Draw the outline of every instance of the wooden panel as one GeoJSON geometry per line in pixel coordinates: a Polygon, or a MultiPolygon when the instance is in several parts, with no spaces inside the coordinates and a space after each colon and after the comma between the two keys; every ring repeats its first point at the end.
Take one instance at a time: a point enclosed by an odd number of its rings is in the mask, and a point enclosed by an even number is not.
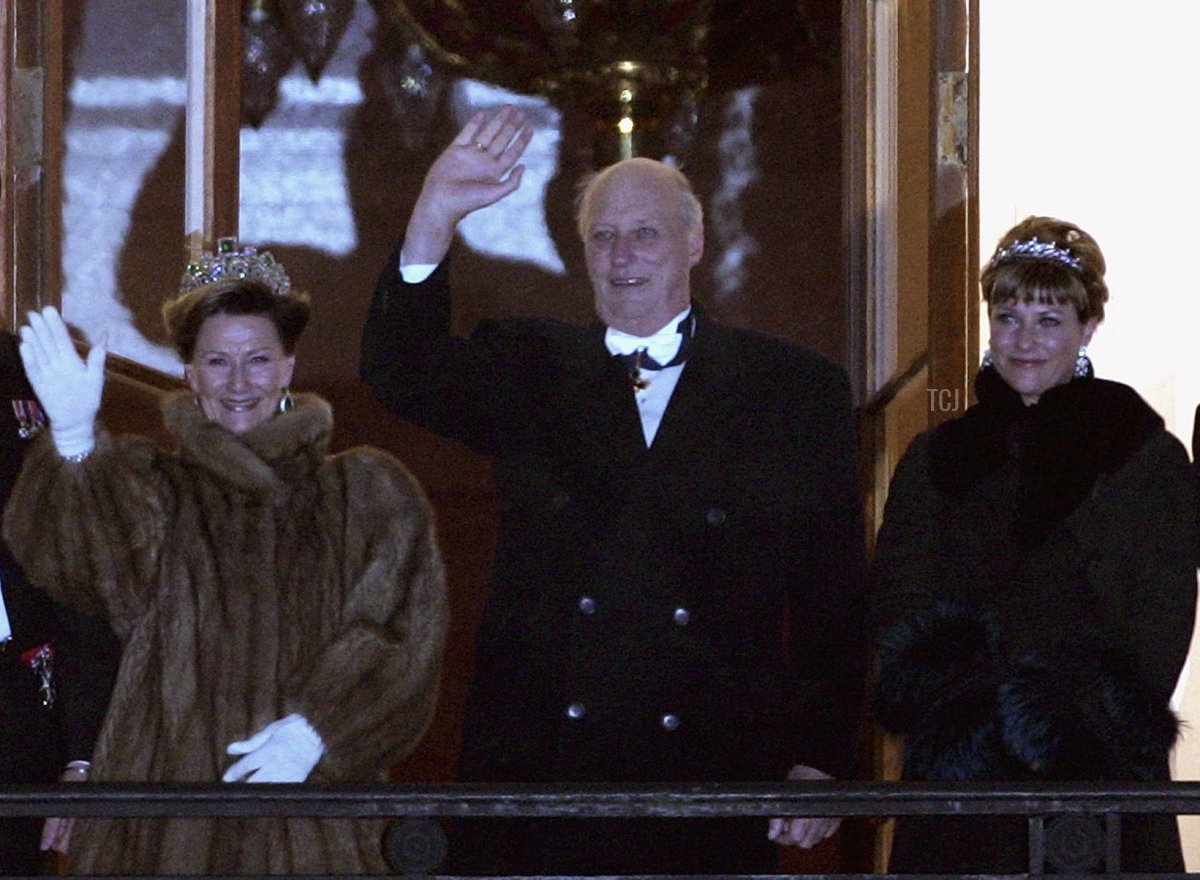
{"type": "Polygon", "coordinates": [[[897,64],[894,87],[897,106],[896,195],[898,259],[898,281],[896,295],[897,369],[902,370],[923,356],[928,346],[929,243],[931,234],[929,218],[931,160],[929,154],[929,134],[932,116],[931,100],[928,86],[930,14],[928,0],[907,0],[899,5],[897,64]]]}
{"type": "MultiPolygon", "coordinates": [[[[876,77],[873,94],[859,100],[895,102],[894,132],[848,131],[848,137],[863,138],[862,152],[886,136],[895,138],[895,193],[874,194],[877,200],[894,199],[893,229],[885,229],[886,217],[866,232],[895,242],[895,291],[873,289],[866,294],[879,304],[872,314],[876,321],[888,305],[894,309],[894,338],[880,343],[894,347],[894,371],[865,403],[863,437],[873,486],[868,487],[867,518],[873,535],[893,468],[914,433],[960,414],[968,406],[978,344],[976,175],[972,154],[977,141],[972,84],[977,77],[968,70],[968,38],[975,0],[896,0],[894,68],[876,77]],[[921,393],[912,393],[910,383],[919,370],[924,377],[921,393]]],[[[850,169],[869,174],[871,155],[865,164],[850,169]]],[[[870,46],[857,54],[868,60],[872,54],[870,46]]],[[[870,339],[877,328],[867,327],[863,335],[870,339]]]]}
{"type": "MultiPolygon", "coordinates": [[[[864,509],[870,543],[881,521],[892,472],[914,435],[965,410],[978,345],[975,270],[977,264],[974,153],[974,64],[968,64],[968,37],[976,0],[881,0],[866,4],[846,3],[847,64],[868,65],[874,75],[846,71],[847,111],[868,122],[847,122],[847,235],[870,238],[849,247],[851,291],[861,290],[866,304],[858,313],[864,357],[876,372],[862,406],[861,439],[864,452],[864,509]],[[863,8],[887,12],[872,19],[863,8]]],[[[878,733],[872,740],[871,772],[878,778],[898,778],[900,744],[878,733]]],[[[890,826],[881,822],[875,839],[873,869],[884,870],[890,843],[890,826]]]]}
{"type": "Polygon", "coordinates": [[[869,5],[846,2],[843,6],[842,31],[842,49],[843,229],[845,264],[844,271],[847,301],[847,367],[856,401],[861,401],[866,392],[869,380],[868,360],[871,356],[868,297],[870,293],[868,277],[870,253],[868,238],[871,229],[869,184],[871,176],[867,147],[871,134],[867,109],[871,106],[871,49],[868,38],[869,5]]]}
{"type": "MultiPolygon", "coordinates": [[[[935,0],[932,10],[930,44],[933,48],[929,92],[935,110],[929,129],[933,164],[929,251],[929,357],[930,389],[940,396],[967,398],[974,371],[974,354],[978,346],[978,314],[975,275],[978,222],[972,156],[968,125],[975,115],[970,108],[971,93],[968,65],[969,8],[964,0],[935,0]]],[[[961,413],[949,407],[930,407],[930,420],[935,423],[961,413]]]]}
{"type": "Polygon", "coordinates": [[[218,238],[239,235],[239,194],[241,78],[241,5],[213,0],[188,0],[188,98],[186,144],[184,250],[180,263],[192,260],[205,250],[212,250],[218,238]]]}
{"type": "Polygon", "coordinates": [[[11,291],[12,285],[12,255],[9,243],[12,239],[11,173],[11,153],[9,143],[11,128],[9,121],[13,119],[11,81],[11,67],[8,61],[12,56],[11,43],[13,32],[11,25],[14,0],[0,0],[0,107],[5,123],[0,133],[0,326],[9,329],[14,327],[11,291]]]}
{"type": "Polygon", "coordinates": [[[42,117],[42,150],[39,218],[41,247],[39,252],[40,278],[40,304],[61,304],[62,288],[62,217],[64,140],[63,136],[64,90],[63,49],[63,0],[33,0],[41,14],[41,68],[43,72],[42,117]]]}
{"type": "Polygon", "coordinates": [[[166,392],[185,388],[184,384],[160,372],[148,369],[134,362],[110,355],[106,365],[106,382],[100,411],[98,417],[100,422],[112,431],[122,433],[135,433],[154,438],[164,444],[173,442],[165,432],[160,411],[161,400],[166,392]]]}
{"type": "Polygon", "coordinates": [[[205,170],[208,198],[205,208],[205,234],[207,246],[212,247],[219,237],[238,235],[240,134],[241,116],[241,4],[212,1],[206,31],[205,108],[207,136],[205,144],[205,170]]]}
{"type": "Polygon", "coordinates": [[[26,311],[46,303],[58,303],[61,295],[61,194],[62,70],[61,66],[62,0],[4,0],[0,5],[0,51],[4,60],[0,80],[0,94],[5,122],[0,141],[0,170],[3,182],[0,191],[0,255],[4,268],[0,303],[3,327],[14,328],[26,311]]]}

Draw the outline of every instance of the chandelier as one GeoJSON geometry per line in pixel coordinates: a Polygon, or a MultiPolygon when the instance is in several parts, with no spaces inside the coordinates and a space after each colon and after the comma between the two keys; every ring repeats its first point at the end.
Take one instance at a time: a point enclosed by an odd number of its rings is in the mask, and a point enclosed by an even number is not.
{"type": "Polygon", "coordinates": [[[803,0],[543,0],[372,0],[381,18],[408,34],[440,65],[462,75],[528,94],[544,95],[563,108],[582,112],[592,128],[593,160],[599,164],[632,155],[685,155],[695,134],[700,96],[707,90],[736,88],[783,76],[812,59],[819,42],[807,20],[803,0]]]}
{"type": "MultiPolygon", "coordinates": [[[[599,164],[631,155],[686,156],[697,127],[700,97],[706,92],[741,88],[792,75],[803,65],[833,57],[810,23],[805,0],[429,0],[370,0],[380,21],[384,43],[396,47],[397,63],[405,72],[402,97],[412,103],[427,102],[441,71],[490,83],[520,93],[544,96],[591,126],[591,160],[599,164]]],[[[258,126],[277,102],[278,81],[299,56],[314,82],[337,46],[355,7],[355,0],[245,0],[243,28],[243,115],[250,124],[258,126]]],[[[834,7],[840,0],[808,0],[834,7]]]]}
{"type": "Polygon", "coordinates": [[[341,40],[354,11],[355,0],[245,0],[242,15],[242,118],[254,127],[259,127],[277,103],[279,83],[298,57],[312,80],[316,83],[341,40]]]}

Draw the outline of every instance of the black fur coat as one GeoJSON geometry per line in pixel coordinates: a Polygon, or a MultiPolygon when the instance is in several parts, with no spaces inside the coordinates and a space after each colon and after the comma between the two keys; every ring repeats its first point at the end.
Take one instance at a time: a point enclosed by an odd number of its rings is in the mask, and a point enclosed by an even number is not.
{"type": "MultiPolygon", "coordinates": [[[[875,710],[881,727],[904,738],[903,778],[918,780],[1146,780],[1167,778],[1167,758],[1178,730],[1168,702],[1189,646],[1195,606],[1194,521],[1187,453],[1149,406],[1127,386],[1086,377],[1052,389],[1030,408],[990,369],[977,380],[978,403],[959,419],[917,437],[896,470],[878,540],[874,570],[878,671],[875,710]]],[[[1025,870],[1023,830],[991,836],[980,829],[939,831],[963,820],[898,822],[893,870],[1025,870]]],[[[1178,845],[1171,819],[1126,855],[1174,870],[1178,845]]],[[[1126,840],[1139,837],[1128,822],[1126,840]]]]}

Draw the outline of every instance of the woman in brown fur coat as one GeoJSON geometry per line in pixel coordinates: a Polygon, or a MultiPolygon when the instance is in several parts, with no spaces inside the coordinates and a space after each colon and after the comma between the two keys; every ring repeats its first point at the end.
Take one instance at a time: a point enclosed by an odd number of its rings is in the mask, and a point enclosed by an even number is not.
{"type": "MultiPolygon", "coordinates": [[[[225,782],[373,781],[414,747],[427,726],[435,702],[446,622],[444,576],[426,499],[410,474],[387,454],[364,447],[328,456],[331,408],[316,396],[288,394],[296,340],[308,320],[308,304],[270,259],[247,249],[190,266],[182,294],[163,309],[192,390],[167,397],[163,418],[178,447],[166,452],[141,437],[111,435],[94,427],[103,381],[103,348],[80,360],[58,313],[47,307],[22,328],[22,357],[52,427],[32,451],[10,504],[6,536],[33,579],[69,605],[105,613],[124,644],[122,669],[92,763],[94,781],[225,782]]],[[[380,853],[380,819],[87,819],[74,830],[72,870],[82,873],[350,873],[386,871],[380,853]]]]}

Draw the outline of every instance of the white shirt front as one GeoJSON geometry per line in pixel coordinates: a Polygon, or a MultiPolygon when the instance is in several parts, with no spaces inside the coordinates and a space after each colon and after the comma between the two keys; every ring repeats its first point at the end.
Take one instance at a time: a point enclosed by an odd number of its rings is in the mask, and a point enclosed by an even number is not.
{"type": "Polygon", "coordinates": [[[0,642],[7,641],[12,635],[11,624],[7,612],[3,596],[3,581],[0,577],[0,642]]]}
{"type": "MultiPolygon", "coordinates": [[[[639,376],[645,384],[634,389],[646,445],[649,449],[653,442],[685,364],[679,364],[659,370],[642,369],[639,376]]],[[[631,354],[642,349],[658,363],[669,363],[677,354],[683,339],[677,327],[690,314],[690,307],[680,312],[653,334],[647,337],[637,337],[611,327],[606,330],[605,345],[612,354],[631,354]]]]}
{"type": "Polygon", "coordinates": [[[642,378],[648,383],[643,387],[634,389],[644,436],[647,449],[652,445],[672,395],[685,365],[680,364],[657,371],[642,371],[642,378]]]}

